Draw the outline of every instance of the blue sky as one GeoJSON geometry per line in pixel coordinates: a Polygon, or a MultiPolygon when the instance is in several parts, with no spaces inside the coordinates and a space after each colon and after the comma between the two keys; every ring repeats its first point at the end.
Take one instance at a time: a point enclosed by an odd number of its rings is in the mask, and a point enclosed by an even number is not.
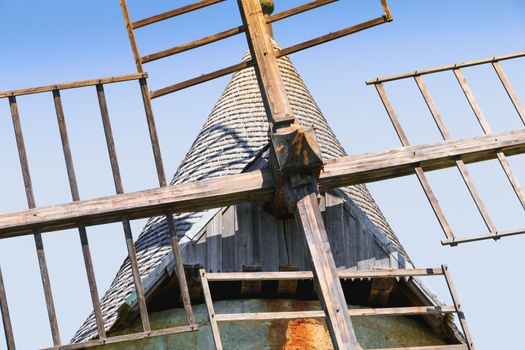
{"type": "MultiPolygon", "coordinates": [[[[400,146],[374,88],[365,86],[364,81],[374,77],[523,50],[525,1],[439,1],[391,0],[393,22],[293,55],[292,59],[345,149],[350,155],[400,146]]],[[[371,191],[418,267],[449,264],[478,349],[518,349],[524,306],[519,303],[525,284],[519,277],[525,235],[494,242],[480,242],[453,248],[440,246],[443,235],[415,177],[370,184],[371,191]]],[[[0,31],[5,35],[1,45],[0,90],[5,90],[135,72],[135,68],[118,1],[0,1],[0,31]]],[[[29,349],[51,345],[32,236],[1,241],[0,262],[3,270],[19,349],[29,349]]],[[[70,200],[52,102],[49,93],[18,99],[38,205],[52,205],[70,200]]],[[[112,194],[113,190],[94,87],[62,92],[82,199],[112,194]]],[[[147,142],[147,133],[137,84],[129,83],[106,87],[126,192],[157,186],[153,161],[147,142]]],[[[229,79],[225,77],[157,100],[153,104],[168,176],[175,171],[229,79]]],[[[67,341],[91,309],[77,233],[71,230],[44,235],[63,341],[67,341]]],[[[141,54],[148,54],[241,24],[234,0],[136,31],[141,54]]],[[[240,36],[145,66],[152,90],[238,62],[247,48],[244,37],[240,36]]],[[[380,15],[379,0],[343,1],[274,25],[276,39],[282,47],[380,15]]],[[[525,227],[525,215],[495,161],[468,166],[498,226],[504,229],[525,227]]],[[[460,234],[479,233],[485,229],[456,171],[452,169],[428,174],[432,185],[455,230],[460,234]]],[[[26,209],[7,100],[0,100],[0,213],[26,209]]],[[[466,69],[464,71],[491,125],[497,131],[523,127],[490,66],[466,69]]],[[[441,73],[426,80],[453,137],[480,135],[481,131],[451,73],[441,73]]],[[[385,84],[412,144],[440,140],[413,80],[385,84]]],[[[101,295],[105,291],[126,254],[121,227],[117,223],[88,229],[101,295]]],[[[133,21],[170,9],[190,1],[128,1],[133,21]]],[[[502,63],[521,100],[525,101],[525,58],[502,63]]],[[[525,181],[525,158],[521,155],[510,159],[522,185],[525,181]]],[[[441,280],[428,280],[434,291],[447,301],[447,290],[441,280]]],[[[277,11],[303,2],[277,1],[277,11]]],[[[139,234],[143,221],[134,222],[134,234],[139,234]]]]}

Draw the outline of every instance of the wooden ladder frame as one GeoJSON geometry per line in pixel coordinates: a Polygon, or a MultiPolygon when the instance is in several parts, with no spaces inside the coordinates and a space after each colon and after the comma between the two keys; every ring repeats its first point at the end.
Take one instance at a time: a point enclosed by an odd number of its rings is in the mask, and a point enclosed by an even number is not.
{"type": "MultiPolygon", "coordinates": [[[[398,316],[444,314],[456,314],[466,340],[466,344],[395,348],[390,350],[412,349],[431,350],[474,350],[475,348],[460,301],[447,265],[442,265],[441,267],[435,268],[404,269],[370,270],[338,270],[338,279],[353,279],[396,278],[424,276],[444,276],[454,305],[381,308],[348,309],[350,316],[398,316]]],[[[210,273],[201,268],[199,273],[201,278],[202,290],[207,309],[207,314],[216,350],[223,350],[218,323],[223,322],[235,322],[273,320],[286,320],[312,318],[325,318],[326,314],[322,310],[308,311],[278,312],[219,314],[214,311],[213,301],[208,281],[218,282],[233,281],[268,281],[291,280],[310,280],[314,278],[314,274],[308,271],[286,272],[243,272],[221,273],[210,273]]],[[[387,350],[385,349],[373,349],[377,350],[387,350]]]]}

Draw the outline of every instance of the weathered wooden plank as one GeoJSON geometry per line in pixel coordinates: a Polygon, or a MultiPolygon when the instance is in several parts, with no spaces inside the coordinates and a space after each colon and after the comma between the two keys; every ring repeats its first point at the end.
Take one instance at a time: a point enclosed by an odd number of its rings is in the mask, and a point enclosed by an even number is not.
{"type": "MultiPolygon", "coordinates": [[[[93,264],[86,230],[83,225],[78,228],[86,272],[97,328],[99,339],[105,339],[106,337],[104,322],[102,315],[100,302],[93,264]]],[[[59,90],[54,90],[53,95],[62,146],[68,177],[72,199],[74,201],[79,201],[80,198],[73,160],[70,146],[68,133],[62,104],[59,90]]]]}
{"type": "Polygon", "coordinates": [[[217,316],[214,311],[213,302],[209,287],[207,278],[207,274],[205,270],[201,269],[200,272],[200,276],[202,285],[202,289],[207,309],[208,313],[207,313],[214,342],[216,350],[222,350],[222,344],[221,340],[218,326],[217,321],[217,316]]]}
{"type": "Polygon", "coordinates": [[[197,40],[164,50],[160,51],[141,57],[142,63],[146,63],[174,55],[216,42],[233,36],[242,33],[244,30],[244,26],[238,26],[197,40]]]}
{"type": "MultiPolygon", "coordinates": [[[[4,238],[30,234],[33,228],[40,228],[44,232],[73,228],[83,225],[94,225],[120,221],[123,216],[133,219],[143,218],[163,214],[166,209],[170,209],[174,212],[194,211],[222,207],[237,203],[251,201],[264,201],[272,198],[274,189],[272,177],[269,170],[258,170],[252,172],[218,178],[204,180],[154,189],[100,198],[0,215],[0,237],[4,238]]],[[[456,166],[456,159],[460,158],[467,164],[496,158],[496,151],[503,151],[508,155],[525,153],[525,129],[506,132],[423,145],[397,148],[390,150],[340,158],[327,161],[319,180],[320,190],[324,192],[328,189],[394,178],[414,173],[414,166],[420,166],[425,172],[456,166]]]]}
{"type": "Polygon", "coordinates": [[[489,63],[522,57],[525,57],[525,51],[521,51],[515,53],[497,56],[481,59],[448,65],[425,69],[418,70],[402,74],[393,75],[384,77],[367,80],[366,83],[368,85],[380,83],[402,79],[412,77],[428,74],[451,70],[458,68],[462,68],[489,63]]]}
{"type": "MultiPolygon", "coordinates": [[[[47,310],[52,337],[54,346],[58,346],[61,344],[60,335],[49,275],[41,232],[37,227],[32,230],[34,238],[40,272],[46,303],[47,310]]],[[[19,158],[27,201],[30,210],[36,207],[29,166],[18,108],[15,96],[10,96],[9,101],[13,125],[19,158]]]]}
{"type": "Polygon", "coordinates": [[[143,19],[132,23],[132,28],[135,29],[154,23],[171,18],[187,13],[209,6],[225,1],[226,0],[204,0],[191,4],[172,10],[156,15],[143,19]]]}
{"type": "Polygon", "coordinates": [[[271,23],[293,16],[313,9],[332,3],[339,0],[316,0],[309,3],[298,6],[266,17],[266,22],[271,23]]]}
{"type": "Polygon", "coordinates": [[[468,325],[456,290],[447,265],[442,265],[443,273],[453,301],[455,310],[457,312],[460,324],[464,334],[467,341],[467,346],[469,350],[475,350],[474,342],[470,333],[468,325]]]}
{"type": "MultiPolygon", "coordinates": [[[[241,281],[260,280],[264,281],[275,280],[296,280],[313,279],[313,272],[307,271],[265,272],[242,272],[220,273],[207,273],[207,277],[208,281],[241,281]]],[[[418,269],[395,269],[373,270],[357,270],[351,269],[337,270],[337,274],[340,279],[365,278],[384,278],[426,276],[444,275],[441,268],[420,268],[418,269]]]]}
{"type": "MultiPolygon", "coordinates": [[[[383,308],[349,309],[348,313],[350,317],[362,317],[385,316],[410,316],[417,315],[440,314],[450,314],[456,312],[455,306],[425,306],[405,307],[383,308]]],[[[256,321],[269,320],[286,320],[293,319],[316,318],[324,318],[326,314],[321,310],[316,310],[312,311],[300,311],[278,312],[248,313],[216,314],[216,322],[256,321]]]]}
{"type": "Polygon", "coordinates": [[[345,266],[345,248],[347,248],[346,244],[344,215],[344,210],[342,200],[338,197],[326,193],[325,198],[326,202],[325,213],[327,233],[335,263],[337,267],[345,266]]]}
{"type": "Polygon", "coordinates": [[[283,250],[286,254],[284,245],[280,246],[278,235],[280,231],[278,227],[282,222],[264,211],[261,207],[257,207],[257,214],[259,218],[259,233],[261,241],[261,262],[263,271],[278,271],[279,265],[283,265],[281,261],[280,255],[283,250]],[[266,249],[266,247],[276,247],[276,249],[266,249]]]}
{"type": "Polygon", "coordinates": [[[491,63],[496,72],[506,91],[513,104],[523,123],[525,126],[525,110],[522,105],[518,98],[516,93],[509,80],[506,74],[498,61],[496,61],[491,63]]]}
{"type": "Polygon", "coordinates": [[[235,266],[237,253],[235,244],[236,210],[236,206],[231,206],[224,211],[222,220],[223,224],[222,233],[222,249],[223,253],[222,262],[222,271],[228,272],[231,271],[238,271],[235,266]]]}
{"type": "Polygon", "coordinates": [[[56,90],[63,90],[97,85],[98,84],[108,84],[136,80],[143,78],[147,78],[147,73],[137,73],[133,74],[125,75],[103,78],[94,79],[72,82],[49,85],[22,89],[9,91],[0,92],[0,98],[4,98],[12,96],[17,96],[40,93],[46,92],[50,92],[56,90]]]}
{"type": "Polygon", "coordinates": [[[208,224],[206,228],[206,245],[207,249],[206,270],[213,272],[218,272],[222,271],[222,214],[218,213],[208,224]]]}
{"type": "Polygon", "coordinates": [[[375,26],[385,23],[389,21],[386,16],[382,16],[350,27],[349,27],[300,43],[280,50],[276,52],[275,56],[278,57],[286,56],[321,44],[338,39],[345,36],[350,35],[375,26]]]}
{"type": "Polygon", "coordinates": [[[16,348],[14,338],[13,331],[9,309],[8,304],[5,287],[1,267],[0,268],[0,311],[2,318],[3,327],[4,331],[7,348],[9,350],[15,350],[16,348]]]}
{"type": "Polygon", "coordinates": [[[147,332],[142,332],[111,337],[104,339],[97,339],[84,342],[65,345],[43,349],[44,350],[75,350],[82,349],[109,344],[113,344],[150,338],[160,336],[197,331],[199,326],[195,325],[192,325],[190,326],[182,326],[160,329],[162,330],[154,330],[147,332]]]}
{"type": "Polygon", "coordinates": [[[245,31],[252,58],[256,62],[255,69],[265,106],[267,117],[271,123],[290,121],[290,124],[295,120],[280,74],[273,46],[264,15],[263,15],[259,1],[249,0],[238,0],[238,4],[246,31],[245,31]]]}
{"type": "Polygon", "coordinates": [[[386,151],[339,158],[327,161],[320,178],[320,185],[321,191],[331,188],[383,180],[396,177],[414,174],[414,167],[419,166],[425,171],[431,171],[456,166],[456,159],[461,158],[465,164],[488,160],[496,158],[497,151],[503,151],[507,156],[523,153],[525,149],[524,141],[525,129],[491,134],[416,146],[403,147],[386,151]]]}
{"type": "Polygon", "coordinates": [[[326,323],[328,327],[334,349],[359,349],[359,345],[357,341],[350,317],[347,313],[341,311],[347,309],[346,302],[342,287],[337,275],[336,266],[331,253],[331,250],[326,231],[318,205],[315,193],[309,193],[305,187],[301,187],[293,189],[297,202],[294,212],[294,216],[298,226],[302,231],[311,260],[314,272],[314,281],[322,307],[326,316],[326,323]]]}
{"type": "Polygon", "coordinates": [[[252,228],[251,205],[243,203],[235,206],[236,213],[235,216],[235,247],[236,253],[235,270],[240,271],[244,265],[251,265],[252,263],[253,244],[251,232],[252,232],[252,228]]]}

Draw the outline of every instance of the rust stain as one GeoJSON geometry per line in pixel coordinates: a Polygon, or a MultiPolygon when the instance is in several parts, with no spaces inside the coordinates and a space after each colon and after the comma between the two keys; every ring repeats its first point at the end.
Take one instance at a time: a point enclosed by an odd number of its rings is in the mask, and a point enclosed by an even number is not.
{"type": "Polygon", "coordinates": [[[298,156],[301,154],[302,147],[303,143],[305,137],[304,132],[302,129],[298,129],[296,134],[292,143],[294,147],[295,155],[298,156]]]}
{"type": "Polygon", "coordinates": [[[309,165],[309,161],[308,152],[307,150],[303,150],[303,163],[306,167],[307,166],[309,165]]]}
{"type": "Polygon", "coordinates": [[[286,337],[287,341],[282,350],[322,350],[333,349],[331,343],[328,332],[324,326],[320,321],[312,319],[298,319],[289,321],[286,333],[286,337]]]}

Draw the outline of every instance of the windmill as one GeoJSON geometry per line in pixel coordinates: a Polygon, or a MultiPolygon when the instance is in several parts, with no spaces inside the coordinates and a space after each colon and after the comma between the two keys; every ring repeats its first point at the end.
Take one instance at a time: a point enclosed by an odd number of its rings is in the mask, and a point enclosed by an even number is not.
{"type": "MultiPolygon", "coordinates": [[[[31,233],[35,235],[43,276],[55,347],[61,347],[40,235],[44,232],[73,227],[79,228],[91,287],[99,338],[86,345],[99,345],[113,341],[106,337],[89,256],[85,226],[118,221],[123,222],[139,308],[143,324],[143,333],[112,340],[121,341],[161,334],[150,329],[146,304],[128,221],[135,218],[163,214],[168,222],[177,275],[186,311],[187,327],[171,331],[190,331],[195,329],[186,280],[172,213],[226,206],[245,201],[267,201],[275,215],[287,215],[291,211],[304,236],[312,262],[313,274],[300,277],[314,278],[334,347],[338,349],[358,348],[349,313],[340,311],[348,309],[339,280],[340,275],[333,260],[317,198],[317,191],[416,173],[444,229],[450,244],[462,242],[452,235],[424,176],[424,171],[456,166],[464,171],[464,163],[496,158],[500,160],[519,198],[523,198],[520,189],[505,160],[505,156],[524,152],[523,130],[494,134],[486,127],[487,136],[447,141],[437,144],[410,147],[381,85],[392,78],[372,80],[403,143],[403,148],[370,154],[337,159],[327,162],[323,160],[314,129],[300,125],[290,106],[275,59],[309,47],[389,21],[391,17],[386,1],[382,1],[384,14],[377,19],[288,48],[275,50],[268,31],[267,23],[326,4],[333,1],[317,1],[280,14],[264,17],[258,1],[244,0],[239,2],[244,26],[154,55],[140,57],[133,35],[133,29],[213,4],[220,1],[205,1],[137,22],[130,22],[125,3],[121,2],[139,73],[133,75],[58,85],[5,93],[0,96],[9,98],[17,139],[30,211],[0,216],[0,232],[4,238],[31,233]],[[268,168],[232,176],[167,187],[161,159],[150,100],[195,84],[251,66],[255,67],[268,119],[272,126],[268,168]],[[19,123],[16,96],[52,90],[58,118],[74,203],[46,208],[35,208],[23,139],[19,123]],[[68,142],[59,90],[91,85],[96,86],[118,196],[80,202],[68,142]],[[139,193],[123,193],[104,93],[103,84],[139,79],[161,188],[139,193]],[[247,34],[251,55],[251,60],[156,91],[149,92],[142,68],[143,63],[243,32],[247,34]]],[[[493,63],[517,109],[523,111],[497,61],[524,55],[521,53],[467,64],[493,63]]],[[[422,71],[407,76],[414,76],[444,138],[448,137],[421,77],[422,71]]],[[[444,274],[451,284],[447,269],[438,270],[386,271],[378,277],[407,276],[421,274],[444,274]]],[[[456,303],[453,310],[458,313],[467,339],[466,348],[474,348],[453,285],[451,291],[456,303]]],[[[448,68],[453,69],[475,111],[476,106],[459,70],[462,66],[455,65],[448,68]]],[[[499,232],[487,221],[492,239],[521,231],[499,232]]],[[[476,202],[482,207],[467,173],[462,171],[476,202]]],[[[223,278],[201,272],[205,296],[207,280],[223,278]]],[[[217,327],[212,326],[216,347],[220,349],[220,338],[217,327]]],[[[252,272],[251,276],[237,275],[228,278],[267,278],[252,272]]],[[[5,296],[1,295],[3,316],[8,315],[5,296]]],[[[210,308],[210,322],[214,324],[214,313],[207,297],[210,308]]],[[[479,121],[486,126],[482,114],[476,113],[479,121]]],[[[435,313],[443,313],[444,309],[434,309],[435,313]]]]}

